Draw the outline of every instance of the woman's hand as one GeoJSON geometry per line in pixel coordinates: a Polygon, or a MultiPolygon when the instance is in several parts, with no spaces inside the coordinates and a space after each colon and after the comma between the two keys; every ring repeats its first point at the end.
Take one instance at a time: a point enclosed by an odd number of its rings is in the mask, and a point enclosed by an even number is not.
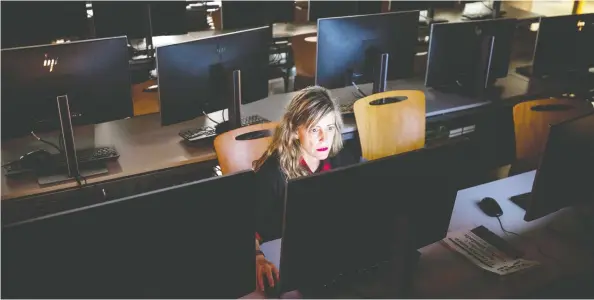
{"type": "Polygon", "coordinates": [[[261,254],[256,256],[256,270],[257,288],[263,292],[265,288],[265,284],[264,280],[268,280],[269,287],[275,287],[275,281],[278,281],[279,277],[279,273],[276,267],[265,258],[264,255],[261,254]]]}

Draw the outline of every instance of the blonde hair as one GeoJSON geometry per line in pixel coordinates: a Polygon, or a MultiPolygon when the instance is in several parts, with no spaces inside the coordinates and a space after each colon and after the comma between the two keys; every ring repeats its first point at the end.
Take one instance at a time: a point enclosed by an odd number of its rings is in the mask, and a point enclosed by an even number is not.
{"type": "Polygon", "coordinates": [[[258,171],[265,161],[277,152],[281,169],[288,179],[309,175],[307,170],[300,164],[301,154],[301,150],[299,140],[297,136],[298,128],[303,127],[309,129],[317,123],[328,114],[335,114],[336,132],[329,153],[330,158],[342,150],[343,144],[341,133],[343,126],[343,122],[341,114],[337,106],[331,98],[328,90],[318,86],[313,86],[301,90],[291,101],[273,136],[271,143],[265,152],[259,159],[254,162],[254,170],[258,171]]]}

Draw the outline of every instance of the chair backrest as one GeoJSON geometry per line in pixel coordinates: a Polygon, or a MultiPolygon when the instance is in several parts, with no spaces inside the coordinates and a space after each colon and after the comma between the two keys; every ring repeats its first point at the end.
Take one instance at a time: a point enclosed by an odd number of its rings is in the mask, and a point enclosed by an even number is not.
{"type": "Polygon", "coordinates": [[[363,159],[371,160],[423,148],[425,144],[426,113],[425,106],[425,96],[423,92],[414,90],[400,90],[374,94],[358,100],[354,103],[354,110],[362,151],[363,159]]]}
{"type": "Polygon", "coordinates": [[[515,173],[537,169],[540,159],[545,147],[549,132],[549,125],[553,124],[582,115],[593,110],[592,106],[590,102],[566,99],[556,99],[551,99],[533,100],[516,104],[513,108],[513,114],[516,148],[516,162],[513,167],[515,173]]]}
{"type": "Polygon", "coordinates": [[[222,12],[222,8],[219,7],[219,8],[215,10],[211,13],[212,23],[213,21],[213,26],[215,30],[221,30],[222,28],[222,16],[221,18],[222,12]]]}
{"type": "Polygon", "coordinates": [[[257,160],[264,152],[271,142],[275,129],[279,124],[275,122],[259,124],[239,128],[222,134],[217,136],[214,141],[214,147],[222,174],[227,174],[241,171],[251,169],[253,161],[257,160]]]}
{"type": "Polygon", "coordinates": [[[306,41],[306,38],[311,37],[317,36],[317,33],[312,33],[308,34],[304,34],[292,37],[291,39],[292,49],[296,71],[296,75],[301,76],[315,78],[316,66],[317,43],[310,41],[306,41]]]}

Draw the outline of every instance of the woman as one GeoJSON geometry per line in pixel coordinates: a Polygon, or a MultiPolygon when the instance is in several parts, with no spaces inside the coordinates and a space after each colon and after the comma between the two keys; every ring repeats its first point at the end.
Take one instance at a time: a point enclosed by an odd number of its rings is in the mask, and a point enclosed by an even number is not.
{"type": "Polygon", "coordinates": [[[278,280],[278,271],[264,256],[258,249],[261,242],[281,238],[282,230],[285,184],[287,180],[325,171],[358,162],[355,158],[343,150],[342,132],[343,122],[339,109],[330,97],[329,92],[323,88],[315,86],[301,90],[292,100],[275,132],[270,145],[260,159],[254,162],[254,166],[260,185],[260,194],[258,211],[256,248],[257,252],[257,278],[259,289],[264,290],[264,277],[266,277],[270,286],[274,286],[273,274],[278,280]]]}

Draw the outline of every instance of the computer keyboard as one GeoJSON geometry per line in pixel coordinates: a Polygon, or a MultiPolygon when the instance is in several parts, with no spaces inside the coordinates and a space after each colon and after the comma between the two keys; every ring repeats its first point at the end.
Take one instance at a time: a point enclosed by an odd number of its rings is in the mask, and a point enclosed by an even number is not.
{"type": "MultiPolygon", "coordinates": [[[[179,136],[185,140],[191,142],[209,138],[216,136],[216,129],[212,127],[208,126],[203,126],[205,127],[201,127],[183,130],[179,132],[179,136]]],[[[258,115],[252,115],[241,118],[241,123],[242,127],[252,125],[266,123],[270,122],[270,121],[258,115]]]]}
{"type": "Polygon", "coordinates": [[[205,126],[205,127],[194,128],[185,130],[179,132],[179,136],[183,138],[184,140],[189,141],[194,141],[207,138],[212,137],[216,135],[216,133],[215,129],[209,126],[205,126]]]}
{"type": "Polygon", "coordinates": [[[246,126],[265,123],[271,122],[270,121],[258,115],[249,115],[251,116],[243,117],[241,120],[242,126],[246,126]]]}
{"type": "MultiPolygon", "coordinates": [[[[80,150],[76,151],[79,167],[86,164],[95,163],[106,161],[114,160],[118,159],[120,155],[114,147],[108,146],[104,147],[100,147],[80,150]]],[[[6,176],[12,176],[23,173],[35,171],[35,170],[22,167],[17,160],[17,162],[7,165],[3,167],[6,176]]],[[[66,167],[65,157],[61,154],[54,154],[48,159],[47,166],[54,168],[66,167]]]]}
{"type": "Polygon", "coordinates": [[[483,226],[480,226],[470,231],[451,233],[442,241],[450,248],[461,254],[477,266],[483,269],[499,275],[507,275],[530,268],[539,264],[540,262],[522,259],[523,253],[513,247],[506,241],[483,226]]]}
{"type": "Polygon", "coordinates": [[[354,106],[354,101],[353,103],[341,104],[339,104],[339,109],[342,115],[343,114],[349,114],[354,112],[353,108],[354,106]]]}

